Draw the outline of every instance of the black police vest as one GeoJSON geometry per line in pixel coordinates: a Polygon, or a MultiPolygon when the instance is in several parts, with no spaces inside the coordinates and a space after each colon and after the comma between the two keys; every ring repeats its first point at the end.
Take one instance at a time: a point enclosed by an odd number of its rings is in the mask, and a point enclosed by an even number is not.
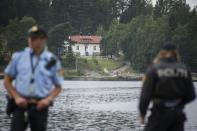
{"type": "Polygon", "coordinates": [[[182,64],[176,63],[161,62],[160,64],[156,66],[156,68],[155,72],[157,76],[157,80],[156,81],[154,94],[155,98],[157,98],[167,100],[171,100],[178,99],[183,97],[187,88],[186,82],[187,78],[188,80],[189,74],[186,68],[182,64]]]}

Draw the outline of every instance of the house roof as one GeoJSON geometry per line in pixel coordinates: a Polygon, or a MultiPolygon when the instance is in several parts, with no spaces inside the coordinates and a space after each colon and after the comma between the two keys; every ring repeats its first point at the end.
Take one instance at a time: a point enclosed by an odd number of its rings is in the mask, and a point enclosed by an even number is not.
{"type": "Polygon", "coordinates": [[[89,44],[100,44],[102,39],[102,37],[100,36],[87,36],[79,35],[75,35],[73,36],[69,36],[69,40],[73,42],[76,42],[80,44],[88,43],[89,44]]]}

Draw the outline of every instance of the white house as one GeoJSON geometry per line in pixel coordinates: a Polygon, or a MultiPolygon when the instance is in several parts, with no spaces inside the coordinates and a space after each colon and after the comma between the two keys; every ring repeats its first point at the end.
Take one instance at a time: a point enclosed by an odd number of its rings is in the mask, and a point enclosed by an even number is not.
{"type": "MultiPolygon", "coordinates": [[[[100,46],[102,38],[101,36],[87,36],[79,35],[75,35],[73,36],[69,36],[69,42],[71,42],[72,48],[73,53],[80,56],[96,56],[100,55],[100,46]]],[[[66,43],[65,41],[65,45],[66,47],[66,43]]]]}

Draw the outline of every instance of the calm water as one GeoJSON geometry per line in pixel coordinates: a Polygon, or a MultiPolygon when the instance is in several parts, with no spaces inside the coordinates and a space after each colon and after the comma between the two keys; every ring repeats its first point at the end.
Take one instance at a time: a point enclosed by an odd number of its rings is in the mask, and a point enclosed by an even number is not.
{"type": "MultiPolygon", "coordinates": [[[[140,127],[138,121],[138,115],[137,106],[141,83],[142,82],[97,82],[89,81],[85,82],[79,81],[65,81],[63,91],[56,101],[53,107],[50,109],[49,118],[48,130],[51,131],[140,131],[140,127]]],[[[9,118],[5,114],[5,105],[4,90],[2,85],[2,81],[0,81],[0,131],[7,131],[9,128],[9,118]]],[[[197,101],[189,105],[186,110],[189,120],[186,125],[186,131],[197,131],[197,101]]]]}

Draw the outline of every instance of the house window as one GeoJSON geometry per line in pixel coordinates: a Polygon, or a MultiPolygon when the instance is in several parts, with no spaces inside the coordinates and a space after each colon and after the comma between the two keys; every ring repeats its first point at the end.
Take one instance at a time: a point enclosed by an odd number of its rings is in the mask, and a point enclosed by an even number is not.
{"type": "Polygon", "coordinates": [[[96,46],[94,46],[94,50],[96,50],[96,46]]]}
{"type": "Polygon", "coordinates": [[[76,46],[76,50],[79,50],[79,46],[76,46]]]}
{"type": "Polygon", "coordinates": [[[85,47],[85,51],[89,50],[88,49],[88,45],[86,43],[85,47]]]}

